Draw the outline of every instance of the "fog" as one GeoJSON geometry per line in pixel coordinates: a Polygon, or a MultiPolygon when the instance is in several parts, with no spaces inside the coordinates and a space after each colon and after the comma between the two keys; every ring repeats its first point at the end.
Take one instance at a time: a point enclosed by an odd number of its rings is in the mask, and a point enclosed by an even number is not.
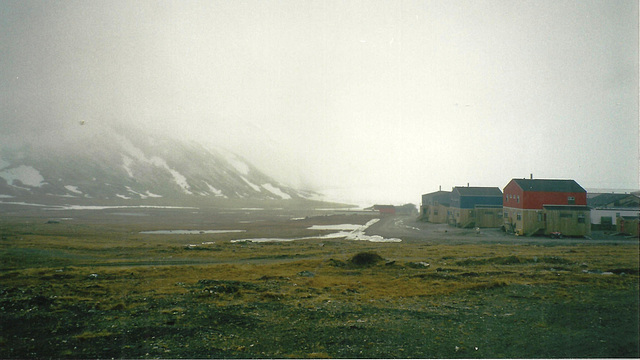
{"type": "Polygon", "coordinates": [[[637,189],[639,185],[638,82],[638,1],[123,1],[1,1],[0,5],[0,130],[5,137],[26,137],[79,124],[131,124],[149,131],[226,147],[246,157],[262,170],[285,184],[323,192],[334,199],[360,203],[419,203],[421,194],[460,185],[504,187],[512,177],[573,178],[585,188],[637,189]]]}

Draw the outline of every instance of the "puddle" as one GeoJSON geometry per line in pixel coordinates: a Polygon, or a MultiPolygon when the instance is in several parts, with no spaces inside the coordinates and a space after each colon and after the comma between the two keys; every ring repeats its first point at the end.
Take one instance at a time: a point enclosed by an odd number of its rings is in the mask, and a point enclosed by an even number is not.
{"type": "Polygon", "coordinates": [[[246,232],[246,230],[156,230],[154,231],[141,231],[140,234],[171,234],[175,235],[192,234],[214,234],[229,233],[233,233],[246,232]]]}

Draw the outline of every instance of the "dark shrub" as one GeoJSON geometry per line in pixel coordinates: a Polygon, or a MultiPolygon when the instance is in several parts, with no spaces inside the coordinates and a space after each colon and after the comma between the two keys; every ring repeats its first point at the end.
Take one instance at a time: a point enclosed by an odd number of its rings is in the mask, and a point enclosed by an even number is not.
{"type": "Polygon", "coordinates": [[[360,266],[370,266],[374,265],[378,262],[384,260],[381,256],[376,253],[372,252],[363,252],[357,254],[350,260],[353,265],[360,266]]]}

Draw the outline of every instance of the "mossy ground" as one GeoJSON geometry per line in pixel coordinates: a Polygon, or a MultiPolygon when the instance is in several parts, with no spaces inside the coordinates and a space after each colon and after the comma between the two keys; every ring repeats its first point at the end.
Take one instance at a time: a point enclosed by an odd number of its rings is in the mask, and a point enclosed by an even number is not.
{"type": "MultiPolygon", "coordinates": [[[[103,223],[96,221],[71,221],[47,225],[40,219],[11,219],[0,222],[0,358],[452,358],[533,358],[638,357],[638,246],[578,244],[545,246],[515,243],[453,245],[435,240],[394,243],[352,242],[340,239],[308,240],[278,243],[230,243],[231,237],[308,237],[308,224],[367,223],[367,216],[323,216],[300,221],[274,217],[243,225],[248,233],[211,235],[143,235],[138,231],[149,230],[149,223],[103,223]],[[375,261],[360,263],[351,261],[361,253],[376,254],[375,261]],[[429,266],[411,266],[419,261],[429,266]]],[[[214,226],[238,229],[238,222],[229,217],[214,226]]],[[[160,226],[179,227],[168,216],[160,226]]]]}

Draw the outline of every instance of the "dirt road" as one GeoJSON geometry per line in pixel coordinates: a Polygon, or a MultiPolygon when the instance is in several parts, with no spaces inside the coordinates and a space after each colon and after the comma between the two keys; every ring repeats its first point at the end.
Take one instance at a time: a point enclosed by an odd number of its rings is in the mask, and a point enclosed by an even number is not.
{"type": "Polygon", "coordinates": [[[456,244],[471,243],[506,243],[550,245],[589,244],[607,245],[630,244],[638,243],[638,238],[630,238],[618,235],[606,234],[602,232],[594,232],[590,238],[571,238],[553,239],[545,237],[526,237],[507,234],[497,228],[479,229],[481,230],[456,228],[445,224],[435,224],[419,221],[414,216],[398,215],[396,216],[382,216],[379,221],[368,228],[366,232],[369,235],[378,235],[388,238],[400,238],[406,241],[425,241],[437,243],[452,243],[456,244]]]}

